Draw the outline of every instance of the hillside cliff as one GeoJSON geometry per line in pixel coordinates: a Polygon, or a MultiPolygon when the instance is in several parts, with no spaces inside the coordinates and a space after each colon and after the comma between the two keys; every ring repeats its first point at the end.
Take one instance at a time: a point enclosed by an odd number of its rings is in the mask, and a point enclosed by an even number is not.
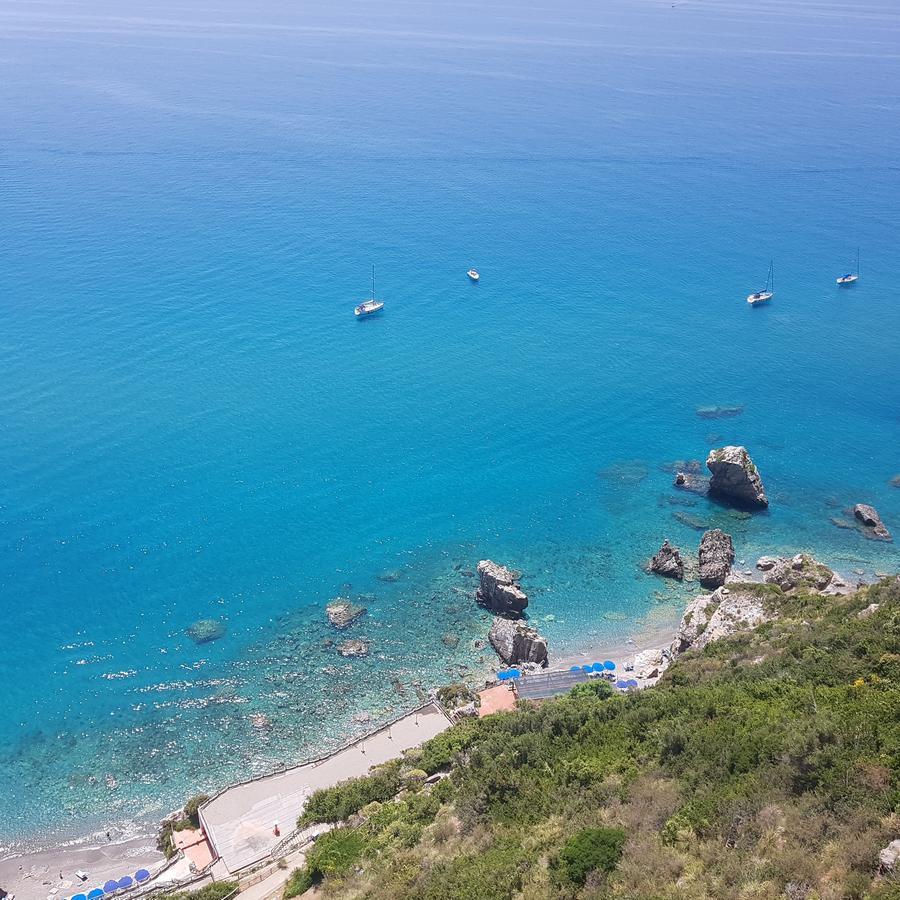
{"type": "Polygon", "coordinates": [[[316,880],[324,896],[384,900],[536,900],[540,898],[755,898],[897,900],[900,883],[878,857],[900,834],[900,582],[895,578],[844,596],[826,596],[805,585],[786,594],[777,584],[751,589],[762,613],[731,635],[696,641],[679,655],[655,688],[615,697],[603,682],[581,685],[562,699],[479,720],[465,720],[400,762],[312,798],[303,820],[345,822],[315,845],[291,885],[298,894],[316,880]]]}

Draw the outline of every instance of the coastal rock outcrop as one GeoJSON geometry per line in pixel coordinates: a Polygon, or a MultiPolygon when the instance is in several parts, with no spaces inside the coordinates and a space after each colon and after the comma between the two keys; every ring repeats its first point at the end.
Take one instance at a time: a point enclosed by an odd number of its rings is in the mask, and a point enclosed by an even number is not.
{"type": "Polygon", "coordinates": [[[815,560],[810,554],[800,553],[790,558],[781,557],[775,558],[773,563],[764,573],[764,581],[768,584],[774,584],[786,593],[799,589],[823,591],[831,585],[835,575],[831,569],[815,560]]]}
{"type": "Polygon", "coordinates": [[[709,488],[710,494],[743,506],[758,508],[768,507],[768,500],[758,471],[744,446],[726,446],[711,450],[707,459],[707,467],[711,473],[709,488]]]}
{"type": "Polygon", "coordinates": [[[710,480],[707,476],[690,472],[679,470],[676,474],[673,485],[683,490],[704,496],[709,492],[710,480]]]}
{"type": "Polygon", "coordinates": [[[659,678],[668,666],[670,661],[670,652],[664,648],[653,648],[641,652],[635,655],[633,663],[633,669],[634,677],[645,683],[654,682],[659,678]]]}
{"type": "Polygon", "coordinates": [[[674,656],[686,650],[692,646],[704,629],[715,608],[716,602],[712,594],[702,594],[695,597],[686,608],[670,649],[670,654],[674,656]]]}
{"type": "Polygon", "coordinates": [[[704,519],[682,510],[679,510],[672,513],[672,517],[677,521],[686,526],[696,531],[704,531],[708,529],[710,523],[704,519]]]}
{"type": "Polygon", "coordinates": [[[496,617],[489,632],[489,641],[506,665],[516,665],[524,663],[533,663],[546,668],[548,661],[548,650],[547,641],[534,629],[520,621],[513,621],[506,618],[496,617]]]}
{"type": "Polygon", "coordinates": [[[735,557],[735,553],[731,536],[719,529],[715,529],[705,532],[699,545],[699,579],[702,586],[709,588],[717,588],[724,584],[731,570],[735,557]]]}
{"type": "Polygon", "coordinates": [[[336,598],[328,603],[326,607],[326,614],[330,624],[335,627],[341,629],[345,628],[354,622],[367,612],[366,607],[352,603],[348,598],[336,598]]]}
{"type": "Polygon", "coordinates": [[[891,875],[900,870],[900,838],[892,841],[880,851],[878,856],[879,866],[879,870],[882,874],[891,875]]]}
{"type": "Polygon", "coordinates": [[[188,628],[186,629],[186,633],[196,644],[200,645],[214,641],[223,637],[226,631],[225,623],[221,620],[217,619],[203,619],[195,622],[188,628]]]}
{"type": "Polygon", "coordinates": [[[697,416],[703,419],[717,419],[734,417],[742,414],[744,410],[743,405],[716,405],[712,406],[703,406],[696,409],[697,416]]]}
{"type": "Polygon", "coordinates": [[[680,554],[679,548],[672,546],[666,538],[657,554],[652,557],[649,567],[650,572],[679,580],[684,580],[684,563],[680,554]]]}
{"type": "Polygon", "coordinates": [[[361,658],[367,656],[369,652],[370,641],[362,639],[352,639],[341,642],[337,647],[338,652],[342,657],[349,658],[361,658]]]}
{"type": "Polygon", "coordinates": [[[766,606],[764,594],[757,584],[731,584],[727,587],[719,587],[710,595],[700,595],[691,602],[686,610],[669,653],[673,658],[689,649],[701,650],[712,642],[728,637],[740,631],[751,629],[776,617],[773,611],[766,606]]]}
{"type": "Polygon", "coordinates": [[[519,585],[516,574],[505,567],[488,560],[481,560],[477,567],[480,583],[475,595],[477,602],[496,614],[515,617],[521,616],[528,604],[528,598],[519,585]]]}
{"type": "Polygon", "coordinates": [[[866,537],[877,540],[892,541],[892,535],[883,523],[876,509],[870,505],[864,504],[856,504],[853,508],[853,516],[864,526],[863,533],[866,537]]]}

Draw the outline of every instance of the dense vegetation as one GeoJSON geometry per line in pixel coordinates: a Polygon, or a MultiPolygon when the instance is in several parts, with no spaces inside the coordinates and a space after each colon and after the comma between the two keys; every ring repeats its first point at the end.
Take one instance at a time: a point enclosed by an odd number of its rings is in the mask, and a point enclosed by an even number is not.
{"type": "Polygon", "coordinates": [[[780,620],[681,657],[655,689],[614,697],[603,683],[583,685],[558,701],[458,724],[400,763],[313,797],[301,821],[347,822],[315,844],[294,886],[321,882],[325,895],[383,900],[500,900],[550,898],[716,898],[815,900],[900,900],[900,883],[876,875],[877,854],[900,830],[900,581],[894,579],[845,598],[771,595],[781,614],[780,620]],[[448,774],[434,785],[410,776],[410,771],[448,774]],[[880,605],[874,614],[861,613],[872,602],[880,605]]]}

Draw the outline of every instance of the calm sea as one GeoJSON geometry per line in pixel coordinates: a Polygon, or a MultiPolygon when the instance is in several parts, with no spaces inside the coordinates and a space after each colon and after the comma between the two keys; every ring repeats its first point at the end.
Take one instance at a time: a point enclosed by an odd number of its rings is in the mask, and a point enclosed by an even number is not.
{"type": "Polygon", "coordinates": [[[694,550],[705,525],[726,527],[748,565],[762,552],[810,550],[851,576],[896,567],[896,550],[831,524],[853,502],[873,502],[900,535],[900,491],[887,483],[900,469],[900,12],[894,0],[834,4],[813,0],[475,2],[132,2],[0,0],[0,619],[3,634],[0,760],[0,852],[156,819],[194,792],[306,755],[417,702],[417,691],[480,671],[492,658],[474,645],[489,623],[471,600],[473,566],[487,556],[522,570],[532,615],[557,652],[621,637],[678,611],[685,597],[639,568],[665,537],[694,550]],[[770,492],[771,511],[748,519],[671,491],[671,463],[730,441],[748,446],[770,492]],[[322,608],[336,595],[362,596],[370,612],[351,631],[373,642],[367,660],[339,657],[322,608]],[[381,318],[355,322],[351,307],[367,294],[372,263],[387,307],[381,318]],[[198,647],[184,631],[201,618],[222,619],[225,637],[198,647]],[[764,282],[774,258],[776,297],[768,308],[750,309],[744,298],[764,282]],[[834,285],[860,246],[862,278],[852,290],[834,285]],[[743,405],[735,418],[702,420],[697,406],[743,405]]]}

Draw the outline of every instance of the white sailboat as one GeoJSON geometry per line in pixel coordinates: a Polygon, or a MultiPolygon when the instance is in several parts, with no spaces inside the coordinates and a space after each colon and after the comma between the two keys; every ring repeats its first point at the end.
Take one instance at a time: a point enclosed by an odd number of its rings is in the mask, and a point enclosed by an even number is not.
{"type": "Polygon", "coordinates": [[[480,274],[474,268],[467,271],[467,275],[470,279],[470,280],[474,282],[478,282],[480,278],[480,274]]]}
{"type": "Polygon", "coordinates": [[[844,286],[852,284],[859,280],[859,248],[857,249],[856,266],[854,270],[836,278],[836,284],[839,286],[844,286]]]}
{"type": "Polygon", "coordinates": [[[376,299],[375,286],[375,268],[373,264],[372,271],[372,279],[371,298],[360,303],[354,308],[354,314],[357,318],[361,318],[373,315],[381,311],[384,307],[384,301],[376,299]]]}
{"type": "Polygon", "coordinates": [[[773,261],[770,261],[766,284],[763,290],[748,295],[747,302],[752,305],[755,305],[767,302],[774,296],[774,276],[773,261]]]}

